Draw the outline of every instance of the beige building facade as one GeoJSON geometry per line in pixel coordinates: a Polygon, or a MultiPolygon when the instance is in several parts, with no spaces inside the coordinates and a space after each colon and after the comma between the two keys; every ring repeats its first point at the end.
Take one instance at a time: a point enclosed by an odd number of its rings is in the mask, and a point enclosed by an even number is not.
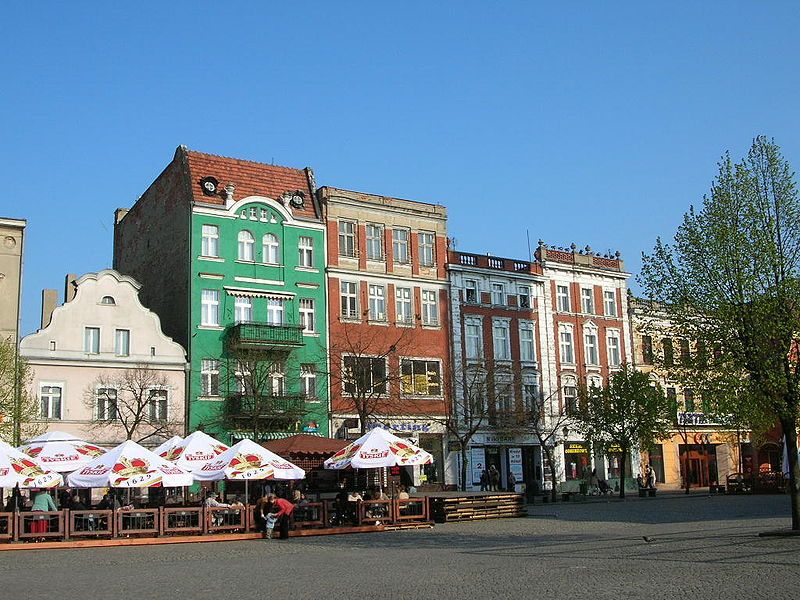
{"type": "Polygon", "coordinates": [[[155,446],[171,435],[185,435],[185,385],[188,366],[184,349],[162,333],[160,321],[157,315],[143,306],[139,300],[140,283],[111,269],[74,278],[68,276],[65,303],[55,308],[53,291],[45,289],[41,329],[21,340],[20,353],[30,364],[33,374],[30,392],[38,401],[38,417],[49,430],[63,431],[102,446],[113,446],[129,437],[148,446],[155,446]]]}
{"type": "Polygon", "coordinates": [[[0,340],[11,340],[16,343],[19,333],[20,312],[21,304],[20,299],[21,295],[24,241],[26,225],[26,220],[0,217],[0,340]]]}

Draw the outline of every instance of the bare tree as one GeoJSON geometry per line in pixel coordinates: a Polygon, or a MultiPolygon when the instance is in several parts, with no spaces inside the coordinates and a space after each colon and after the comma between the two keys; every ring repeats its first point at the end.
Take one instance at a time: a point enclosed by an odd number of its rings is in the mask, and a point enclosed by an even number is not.
{"type": "Polygon", "coordinates": [[[458,369],[444,380],[444,393],[445,403],[443,410],[435,411],[430,410],[430,403],[415,401],[415,411],[431,421],[441,425],[446,431],[450,440],[456,441],[459,447],[460,463],[459,488],[466,491],[467,483],[468,461],[467,450],[474,435],[489,423],[490,409],[487,395],[488,383],[492,378],[493,367],[484,361],[475,361],[465,368],[458,369]]]}
{"type": "Polygon", "coordinates": [[[220,424],[229,431],[247,431],[256,442],[263,433],[271,431],[298,431],[306,413],[305,398],[299,379],[288,373],[284,353],[252,353],[238,352],[238,358],[226,361],[223,377],[226,399],[220,418],[220,424]]]}
{"type": "Polygon", "coordinates": [[[84,405],[91,410],[93,415],[90,428],[112,436],[123,432],[126,440],[133,440],[140,443],[156,438],[166,439],[183,431],[183,414],[181,398],[169,393],[170,384],[168,379],[164,373],[145,364],[139,364],[130,368],[110,373],[102,373],[88,386],[84,393],[84,405]]]}
{"type": "Polygon", "coordinates": [[[40,417],[40,410],[38,399],[28,391],[32,378],[31,368],[24,359],[17,355],[17,349],[11,340],[0,340],[0,439],[18,447],[24,440],[35,436],[44,430],[45,426],[40,417]]]}
{"type": "Polygon", "coordinates": [[[366,433],[368,422],[375,416],[381,414],[397,414],[403,404],[414,404],[401,395],[404,383],[401,369],[392,364],[395,356],[411,353],[412,328],[403,329],[400,333],[388,334],[386,327],[354,325],[346,324],[335,339],[331,339],[329,353],[329,374],[333,395],[338,395],[340,406],[345,406],[345,411],[359,416],[361,434],[366,433]]]}

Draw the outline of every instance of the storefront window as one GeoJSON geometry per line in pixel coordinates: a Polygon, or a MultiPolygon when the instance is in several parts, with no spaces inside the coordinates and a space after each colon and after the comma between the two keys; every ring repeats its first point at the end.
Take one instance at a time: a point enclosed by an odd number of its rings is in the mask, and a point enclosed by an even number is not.
{"type": "Polygon", "coordinates": [[[663,446],[660,444],[656,444],[649,452],[649,457],[650,463],[656,475],[656,481],[659,483],[664,483],[665,481],[663,450],[663,446]]]}
{"type": "Polygon", "coordinates": [[[433,456],[434,460],[430,465],[422,465],[421,474],[422,483],[431,484],[440,483],[444,465],[443,461],[442,436],[438,434],[420,434],[419,439],[419,446],[433,456]]]}
{"type": "MultiPolygon", "coordinates": [[[[622,474],[622,450],[620,446],[613,445],[608,448],[606,455],[608,463],[608,478],[620,478],[622,474]]],[[[628,455],[626,459],[625,472],[627,477],[631,477],[630,455],[628,455]]]]}
{"type": "Polygon", "coordinates": [[[565,442],[564,454],[565,458],[565,475],[567,480],[583,479],[589,473],[590,457],[588,444],[584,442],[565,442]]]}

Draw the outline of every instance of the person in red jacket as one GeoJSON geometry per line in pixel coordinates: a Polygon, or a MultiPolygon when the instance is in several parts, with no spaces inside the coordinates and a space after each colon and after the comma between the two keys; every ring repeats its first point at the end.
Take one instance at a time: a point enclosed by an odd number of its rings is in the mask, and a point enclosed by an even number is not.
{"type": "Polygon", "coordinates": [[[277,507],[278,511],[274,513],[277,519],[277,523],[279,527],[279,539],[288,539],[289,535],[289,528],[290,518],[296,505],[283,498],[278,498],[273,495],[269,500],[273,507],[277,507]]]}

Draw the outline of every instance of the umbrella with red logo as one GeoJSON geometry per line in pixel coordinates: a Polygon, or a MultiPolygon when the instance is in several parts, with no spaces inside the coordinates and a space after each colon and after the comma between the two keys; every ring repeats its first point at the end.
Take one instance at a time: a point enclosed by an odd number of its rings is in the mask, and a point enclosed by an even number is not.
{"type": "Polygon", "coordinates": [[[17,486],[21,488],[51,488],[59,486],[64,482],[60,474],[44,467],[36,460],[29,457],[4,442],[0,441],[0,488],[13,488],[17,486]]]}
{"type": "Polygon", "coordinates": [[[53,471],[64,473],[75,471],[107,451],[106,449],[82,440],[71,434],[57,431],[51,431],[40,436],[33,438],[17,448],[21,452],[35,459],[43,466],[53,471]]]}
{"type": "Polygon", "coordinates": [[[328,469],[345,469],[349,467],[360,469],[399,466],[412,466],[429,464],[433,462],[433,456],[429,453],[406,440],[392,434],[380,427],[376,427],[335,454],[325,461],[324,466],[328,469]]]}

